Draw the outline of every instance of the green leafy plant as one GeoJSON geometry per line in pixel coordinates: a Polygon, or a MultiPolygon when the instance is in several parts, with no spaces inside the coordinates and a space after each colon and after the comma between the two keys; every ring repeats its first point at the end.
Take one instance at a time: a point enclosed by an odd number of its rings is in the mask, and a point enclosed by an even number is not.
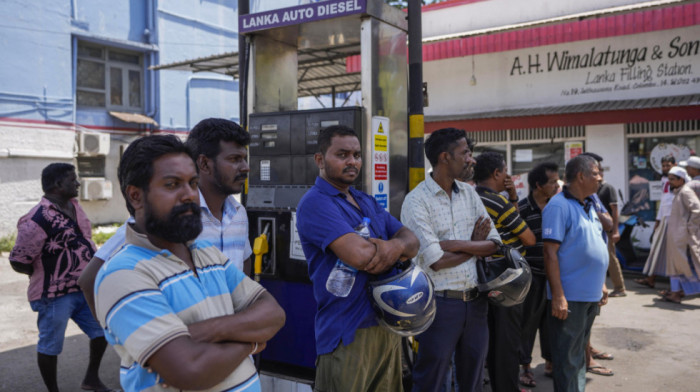
{"type": "Polygon", "coordinates": [[[118,223],[115,223],[110,225],[104,226],[94,226],[92,229],[92,239],[95,244],[99,246],[103,244],[113,236],[117,228],[122,224],[118,223]]]}
{"type": "Polygon", "coordinates": [[[14,246],[16,239],[16,234],[12,234],[6,236],[0,237],[0,252],[10,252],[14,246]]]}
{"type": "Polygon", "coordinates": [[[92,235],[92,239],[95,244],[99,246],[105,243],[110,238],[114,235],[114,232],[97,232],[92,235]]]}

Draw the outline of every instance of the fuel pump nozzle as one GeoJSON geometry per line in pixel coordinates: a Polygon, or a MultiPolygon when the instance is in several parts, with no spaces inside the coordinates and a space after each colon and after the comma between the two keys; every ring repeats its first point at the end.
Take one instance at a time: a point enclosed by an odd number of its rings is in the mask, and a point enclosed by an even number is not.
{"type": "Polygon", "coordinates": [[[267,238],[270,226],[270,223],[266,223],[263,230],[263,233],[254,240],[253,251],[255,255],[254,268],[254,277],[255,281],[260,281],[260,275],[262,272],[262,259],[263,255],[268,253],[269,248],[267,238]]]}

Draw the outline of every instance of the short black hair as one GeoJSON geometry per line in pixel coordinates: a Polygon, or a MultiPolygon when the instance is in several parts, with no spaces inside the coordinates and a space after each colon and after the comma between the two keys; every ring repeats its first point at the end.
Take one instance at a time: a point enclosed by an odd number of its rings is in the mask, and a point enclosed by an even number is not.
{"type": "Polygon", "coordinates": [[[592,173],[593,167],[598,167],[598,163],[592,156],[588,155],[581,154],[568,161],[565,170],[566,182],[570,183],[574,181],[579,173],[583,173],[589,175],[592,173]]]}
{"type": "Polygon", "coordinates": [[[559,168],[557,164],[553,162],[542,162],[535,166],[528,174],[528,184],[531,191],[536,189],[538,184],[542,186],[546,184],[549,180],[547,172],[553,172],[558,173],[559,168]]]}
{"type": "MultiPolygon", "coordinates": [[[[468,137],[466,137],[467,144],[470,151],[474,152],[474,149],[476,145],[476,142],[470,138],[468,137]]],[[[466,135],[466,130],[465,133],[466,135]]]]}
{"type": "Polygon", "coordinates": [[[163,156],[169,154],[177,154],[181,153],[192,157],[190,149],[177,137],[173,135],[159,135],[155,135],[145,136],[134,141],[127,147],[122,156],[119,165],[117,174],[120,184],[120,188],[126,202],[127,209],[132,216],[136,212],[129,202],[126,193],[127,186],[131,185],[142,189],[147,190],[151,179],[153,175],[153,165],[154,161],[163,156]]]}
{"type": "Polygon", "coordinates": [[[359,137],[355,130],[347,126],[341,125],[333,125],[323,129],[319,132],[318,141],[318,152],[324,155],[330,146],[332,138],[336,136],[352,136],[356,137],[359,142],[359,137]]]}
{"type": "Polygon", "coordinates": [[[207,118],[199,122],[190,132],[186,142],[187,145],[192,152],[195,161],[199,155],[204,155],[212,160],[220,153],[220,141],[230,142],[234,142],[240,146],[245,147],[250,143],[250,134],[243,129],[240,125],[230,120],[218,118],[207,118]]]}
{"type": "Polygon", "coordinates": [[[500,153],[492,151],[481,153],[476,159],[476,165],[474,171],[474,181],[479,182],[489,179],[495,170],[503,170],[505,163],[503,155],[500,153]]]}
{"type": "Polygon", "coordinates": [[[470,141],[467,137],[465,131],[461,129],[451,128],[445,128],[432,132],[425,142],[424,145],[425,154],[433,168],[438,165],[438,156],[443,152],[448,152],[451,154],[460,139],[466,139],[468,146],[470,141]]]}
{"type": "Polygon", "coordinates": [[[585,152],[580,155],[585,155],[589,156],[593,158],[598,162],[602,162],[603,160],[603,158],[599,155],[595,153],[591,152],[585,152]]]}
{"type": "Polygon", "coordinates": [[[675,164],[676,162],[675,157],[672,155],[668,155],[663,157],[662,156],[661,161],[662,163],[666,162],[670,162],[671,164],[675,164]]]}
{"type": "Polygon", "coordinates": [[[76,171],[74,165],[66,163],[51,163],[43,169],[41,175],[41,179],[42,189],[44,193],[48,193],[56,187],[56,183],[61,181],[66,178],[70,174],[76,171]]]}

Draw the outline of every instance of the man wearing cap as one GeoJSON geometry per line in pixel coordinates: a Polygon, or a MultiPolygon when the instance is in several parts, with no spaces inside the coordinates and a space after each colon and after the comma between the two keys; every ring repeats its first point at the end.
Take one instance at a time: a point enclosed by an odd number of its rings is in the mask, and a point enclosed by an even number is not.
{"type": "Polygon", "coordinates": [[[667,267],[666,271],[670,279],[671,287],[670,292],[661,292],[662,298],[667,301],[675,303],[680,303],[683,296],[700,293],[700,280],[697,275],[700,270],[700,200],[693,190],[686,185],[689,181],[689,177],[685,170],[680,167],[673,167],[669,173],[669,180],[674,196],[666,234],[667,240],[667,267]]]}
{"type": "Polygon", "coordinates": [[[667,221],[670,214],[673,197],[668,180],[668,174],[671,168],[676,167],[676,160],[671,154],[661,159],[662,176],[661,181],[663,192],[660,201],[653,233],[649,255],[642,272],[648,277],[644,278],[633,279],[636,283],[653,288],[655,285],[655,276],[660,275],[665,276],[666,264],[666,239],[667,221]]]}
{"type": "Polygon", "coordinates": [[[696,194],[700,199],[700,157],[696,156],[691,156],[688,160],[682,161],[679,165],[684,167],[687,173],[691,180],[687,184],[696,194]]]}

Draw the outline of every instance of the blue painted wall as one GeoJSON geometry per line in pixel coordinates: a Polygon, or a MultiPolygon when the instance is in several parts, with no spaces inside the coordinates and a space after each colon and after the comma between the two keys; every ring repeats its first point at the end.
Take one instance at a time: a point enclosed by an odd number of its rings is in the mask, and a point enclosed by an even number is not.
{"type": "Polygon", "coordinates": [[[20,0],[2,0],[0,10],[5,17],[0,25],[0,51],[4,60],[0,63],[0,118],[66,122],[87,126],[124,128],[133,126],[114,119],[103,109],[74,108],[74,40],[78,39],[138,51],[144,55],[144,114],[150,115],[166,130],[186,131],[204,116],[213,116],[238,119],[238,83],[229,78],[218,75],[198,75],[192,80],[192,73],[180,71],[147,71],[146,66],[207,56],[237,50],[237,0],[20,0]]]}
{"type": "Polygon", "coordinates": [[[72,116],[71,46],[70,33],[71,28],[70,17],[71,12],[70,1],[5,0],[0,3],[0,9],[5,16],[0,24],[0,51],[3,59],[0,63],[0,117],[17,117],[41,120],[70,121],[72,116]]]}

